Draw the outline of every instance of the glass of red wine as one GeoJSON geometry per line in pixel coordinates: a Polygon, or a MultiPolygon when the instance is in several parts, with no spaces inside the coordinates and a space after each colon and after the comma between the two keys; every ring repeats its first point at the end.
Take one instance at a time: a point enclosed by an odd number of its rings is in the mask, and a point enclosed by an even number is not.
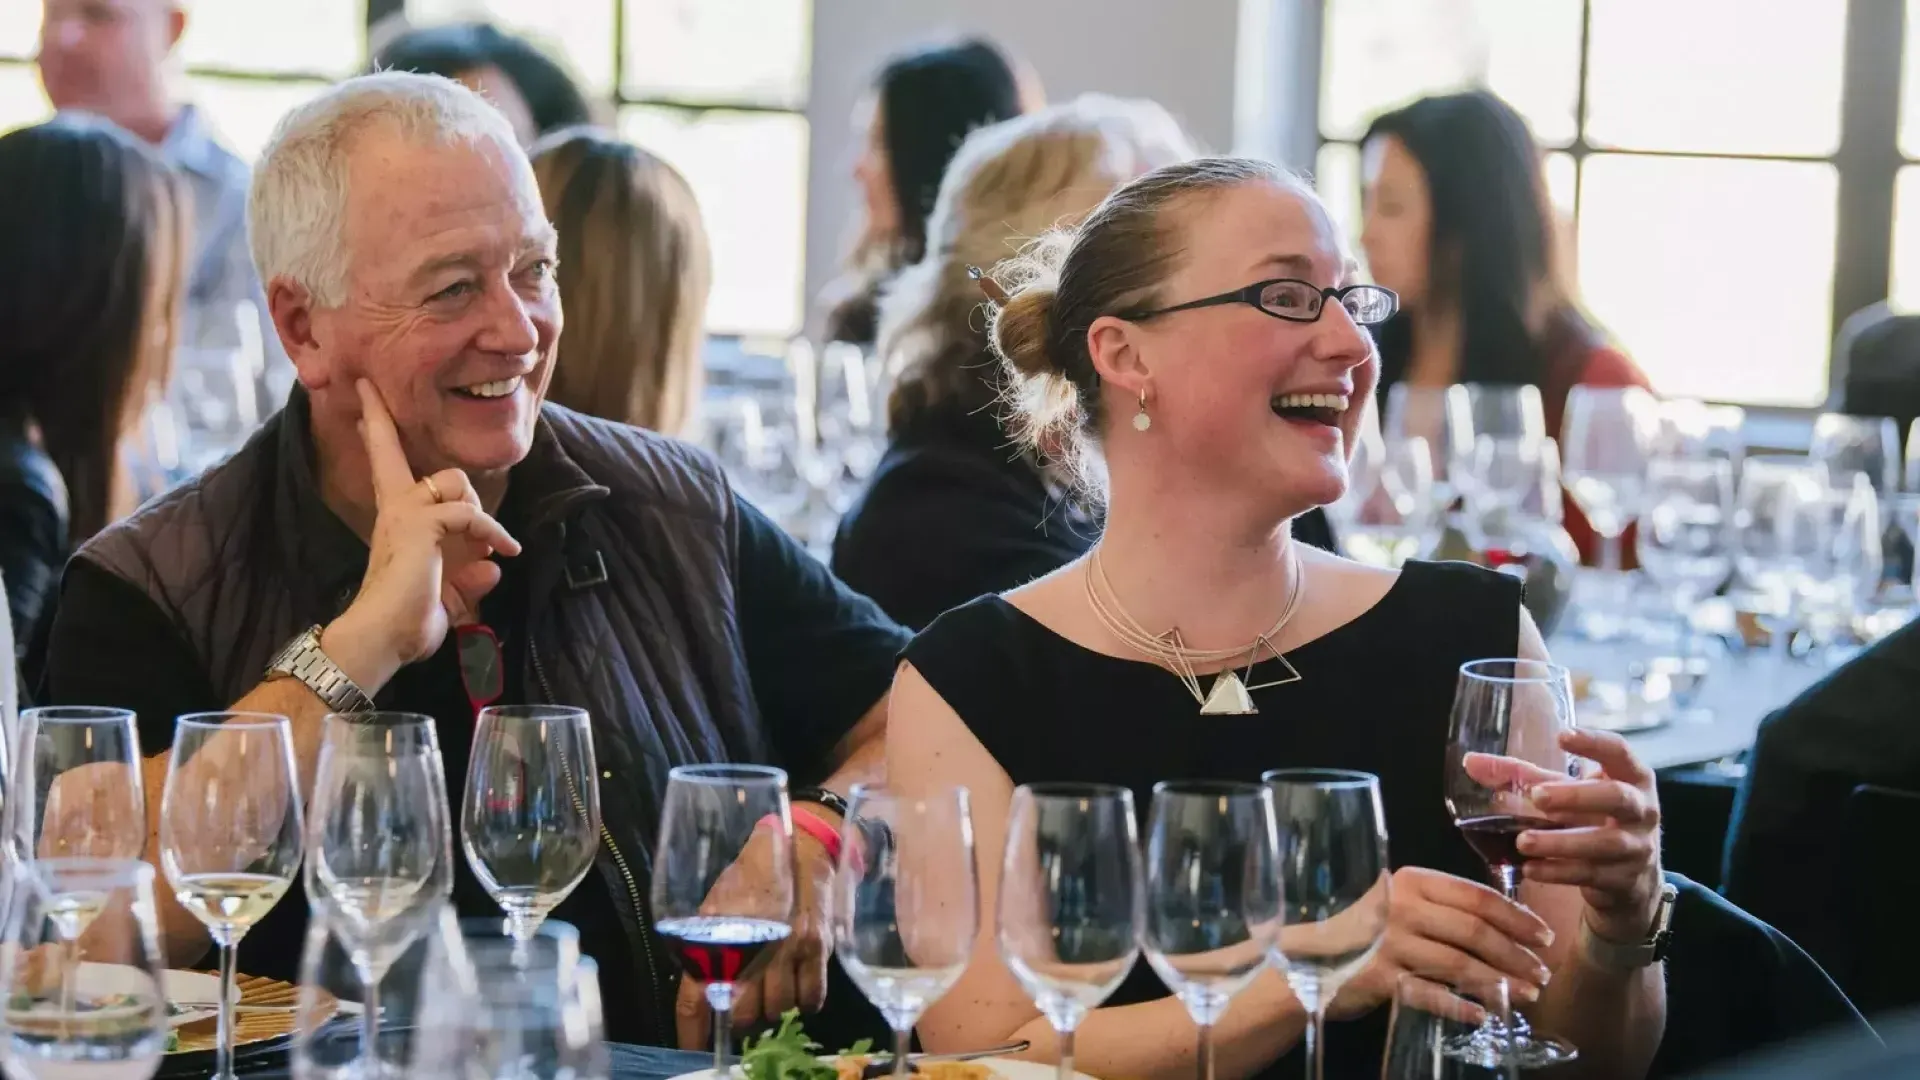
{"type": "MultiPolygon", "coordinates": [[[[1534,807],[1527,795],[1535,783],[1577,775],[1577,762],[1559,746],[1559,735],[1572,727],[1572,680],[1566,668],[1542,661],[1503,658],[1474,661],[1461,666],[1450,721],[1445,780],[1448,808],[1467,842],[1487,865],[1493,882],[1509,900],[1517,900],[1525,857],[1517,848],[1521,832],[1566,827],[1534,807]]],[[[1520,1069],[1536,1068],[1574,1059],[1578,1051],[1563,1041],[1535,1035],[1517,1010],[1508,1024],[1491,1019],[1451,1048],[1455,1053],[1498,1065],[1513,1061],[1520,1069]]]]}
{"type": "Polygon", "coordinates": [[[674,945],[683,974],[701,983],[714,1016],[714,1067],[716,1077],[726,1078],[731,1040],[730,1017],[737,985],[756,976],[791,932],[794,901],[792,830],[786,772],[772,767],[726,764],[682,766],[671,769],[654,855],[651,901],[658,934],[674,945]]]}

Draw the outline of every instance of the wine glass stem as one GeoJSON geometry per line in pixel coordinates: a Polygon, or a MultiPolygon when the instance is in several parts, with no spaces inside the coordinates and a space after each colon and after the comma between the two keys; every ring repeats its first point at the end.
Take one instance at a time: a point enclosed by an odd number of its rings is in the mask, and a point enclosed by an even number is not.
{"type": "Polygon", "coordinates": [[[1504,897],[1508,900],[1518,902],[1518,895],[1519,873],[1517,867],[1509,864],[1499,866],[1496,872],[1498,884],[1504,897]]]}
{"type": "Polygon", "coordinates": [[[1608,588],[1615,591],[1620,588],[1620,575],[1622,560],[1622,534],[1618,532],[1599,536],[1600,568],[1607,574],[1608,588]]]}
{"type": "Polygon", "coordinates": [[[377,978],[363,975],[361,1030],[363,1068],[362,1077],[378,1077],[381,1072],[378,1048],[379,1024],[379,991],[377,978]]]}
{"type": "Polygon", "coordinates": [[[234,1019],[232,998],[236,974],[237,936],[228,933],[219,935],[220,970],[219,993],[217,1004],[217,1044],[215,1076],[216,1080],[233,1080],[234,1019]]]}
{"type": "Polygon", "coordinates": [[[1214,1060],[1213,1029],[1211,1024],[1199,1025],[1198,1036],[1197,1063],[1197,1080],[1214,1080],[1214,1060]]]}
{"type": "Polygon", "coordinates": [[[1304,1031],[1304,1039],[1308,1063],[1308,1072],[1309,1080],[1322,1080],[1324,1073],[1324,1045],[1325,1007],[1317,1002],[1314,1007],[1310,1009],[1304,1031]]]}
{"type": "Polygon", "coordinates": [[[717,1080],[726,1080],[729,1074],[727,1060],[731,1039],[731,1010],[733,1003],[733,984],[714,982],[706,984],[705,997],[713,1013],[714,1053],[714,1074],[717,1080]]]}
{"type": "Polygon", "coordinates": [[[1074,1030],[1070,1028],[1058,1032],[1059,1054],[1059,1063],[1057,1069],[1057,1080],[1071,1080],[1074,1075],[1074,1030]]]}
{"type": "Polygon", "coordinates": [[[893,1077],[897,1080],[904,1080],[912,1071],[909,1059],[911,1028],[895,1029],[894,1040],[893,1077]]]}

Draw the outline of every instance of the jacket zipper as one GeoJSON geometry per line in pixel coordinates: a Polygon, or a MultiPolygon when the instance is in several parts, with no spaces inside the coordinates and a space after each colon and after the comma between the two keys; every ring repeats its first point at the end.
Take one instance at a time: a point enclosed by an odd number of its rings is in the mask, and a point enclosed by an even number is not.
{"type": "MultiPolygon", "coordinates": [[[[600,828],[600,841],[606,845],[626,886],[635,915],[640,925],[640,943],[648,975],[650,996],[658,1008],[661,985],[650,941],[652,929],[648,915],[629,865],[607,827],[603,816],[600,828]]],[[[550,702],[556,700],[536,647],[530,638],[528,642],[529,655],[543,693],[550,702]]],[[[661,1029],[662,1040],[673,1038],[674,1026],[668,1022],[661,1029]]],[[[580,798],[576,791],[573,795],[577,806],[580,798]]],[[[662,1015],[656,1017],[656,1021],[662,1021],[662,1015]]]]}

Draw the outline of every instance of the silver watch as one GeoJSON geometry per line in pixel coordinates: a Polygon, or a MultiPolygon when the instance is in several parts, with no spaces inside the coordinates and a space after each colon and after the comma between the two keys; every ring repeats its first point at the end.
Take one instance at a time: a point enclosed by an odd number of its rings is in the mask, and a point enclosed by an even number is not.
{"type": "Polygon", "coordinates": [[[371,711],[374,707],[372,700],[323,651],[320,644],[321,626],[315,625],[292,639],[268,664],[267,677],[284,676],[299,680],[315,693],[333,712],[345,714],[371,711]]]}
{"type": "Polygon", "coordinates": [[[1649,937],[1640,943],[1624,944],[1607,939],[1595,934],[1582,915],[1580,927],[1580,946],[1587,959],[1602,970],[1624,974],[1665,961],[1672,937],[1671,923],[1679,889],[1670,882],[1663,883],[1649,937]]]}

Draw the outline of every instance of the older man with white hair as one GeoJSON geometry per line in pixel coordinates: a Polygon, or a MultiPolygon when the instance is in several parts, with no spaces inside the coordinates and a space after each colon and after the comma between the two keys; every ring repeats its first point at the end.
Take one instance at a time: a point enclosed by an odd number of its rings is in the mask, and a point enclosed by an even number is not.
{"type": "MultiPolygon", "coordinates": [[[[653,838],[671,765],[716,761],[781,763],[795,778],[800,905],[795,934],[737,1011],[746,1021],[822,1000],[827,957],[818,912],[840,792],[877,760],[886,692],[905,634],[736,496],[708,458],[672,440],[543,404],[563,319],[553,275],[555,241],[526,158],[506,120],[471,91],[438,77],[385,73],[348,80],[284,118],[253,178],[249,232],[275,325],[300,377],[286,407],[234,457],[87,544],[69,568],[52,634],[46,688],[52,701],[129,707],[139,712],[150,808],[156,815],[175,715],[225,708],[289,716],[302,772],[310,777],[325,714],[381,707],[433,716],[458,807],[477,709],[491,702],[575,704],[591,712],[605,825],[594,873],[552,914],[579,927],[584,949],[599,958],[612,1038],[660,1044],[674,1040],[677,970],[656,942],[645,898],[653,838]]],[[[240,969],[293,976],[307,913],[306,899],[291,895],[243,941],[240,969]]],[[[205,950],[206,933],[179,909],[163,918],[171,959],[189,962],[205,950]]],[[[459,859],[454,900],[469,915],[499,911],[459,859]]],[[[749,885],[762,869],[754,845],[738,867],[749,885]]],[[[682,1007],[681,1037],[699,1026],[693,1009],[682,1007]]]]}

